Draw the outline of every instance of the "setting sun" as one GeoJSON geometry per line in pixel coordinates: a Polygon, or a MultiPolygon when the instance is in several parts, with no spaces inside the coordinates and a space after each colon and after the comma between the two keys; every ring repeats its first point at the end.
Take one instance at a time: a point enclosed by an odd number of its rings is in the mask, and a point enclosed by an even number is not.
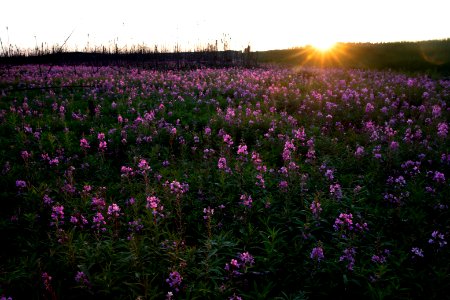
{"type": "Polygon", "coordinates": [[[321,52],[326,52],[332,49],[336,44],[336,42],[331,40],[323,39],[324,40],[319,40],[312,43],[312,47],[321,52]]]}

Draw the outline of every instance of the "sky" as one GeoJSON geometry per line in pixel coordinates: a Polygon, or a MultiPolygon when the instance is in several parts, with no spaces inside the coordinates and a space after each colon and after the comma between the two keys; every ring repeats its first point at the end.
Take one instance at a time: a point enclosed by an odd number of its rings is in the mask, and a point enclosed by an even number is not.
{"type": "Polygon", "coordinates": [[[335,42],[374,42],[415,41],[450,38],[450,19],[447,14],[450,9],[450,1],[446,0],[296,0],[261,0],[257,1],[235,0],[162,0],[158,1],[122,0],[2,0],[0,16],[0,36],[3,46],[12,45],[21,49],[33,49],[44,42],[44,46],[61,45],[70,36],[65,45],[67,50],[82,50],[88,47],[100,46],[111,47],[116,43],[120,48],[135,45],[144,45],[153,49],[156,44],[159,49],[173,50],[176,44],[180,45],[181,50],[193,50],[218,41],[219,50],[223,49],[223,41],[227,42],[229,49],[242,50],[249,44],[252,50],[284,49],[301,46],[335,42]]]}

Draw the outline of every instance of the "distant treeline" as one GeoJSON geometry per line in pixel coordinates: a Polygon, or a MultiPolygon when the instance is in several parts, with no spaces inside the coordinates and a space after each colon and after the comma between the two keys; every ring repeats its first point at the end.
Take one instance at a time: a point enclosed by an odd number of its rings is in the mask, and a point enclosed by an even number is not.
{"type": "Polygon", "coordinates": [[[341,67],[371,69],[388,69],[410,71],[423,71],[443,73],[450,76],[450,39],[444,40],[438,40],[415,42],[371,43],[340,43],[336,45],[334,49],[328,52],[322,53],[311,47],[296,48],[292,49],[267,51],[258,53],[258,63],[272,63],[290,66],[309,65],[331,67],[341,67]]]}
{"type": "Polygon", "coordinates": [[[310,66],[336,67],[374,69],[388,69],[408,71],[433,72],[441,74],[450,75],[450,39],[417,42],[371,43],[338,43],[333,50],[323,53],[310,46],[289,49],[251,52],[249,46],[244,51],[218,50],[217,42],[200,51],[186,52],[180,52],[176,50],[172,52],[161,52],[156,49],[146,50],[136,48],[132,51],[121,51],[117,49],[110,51],[101,48],[94,51],[67,52],[55,47],[52,51],[37,51],[31,54],[18,51],[0,53],[0,65],[38,64],[73,65],[81,64],[98,66],[107,65],[121,65],[152,68],[182,68],[238,66],[251,67],[268,64],[274,64],[292,67],[305,65],[310,66]]]}
{"type": "Polygon", "coordinates": [[[17,55],[4,57],[0,57],[0,63],[6,65],[37,64],[72,65],[106,66],[108,65],[162,69],[181,69],[203,67],[223,67],[242,66],[247,67],[256,66],[256,60],[255,53],[227,50],[225,51],[210,51],[188,52],[129,52],[125,53],[115,52],[62,52],[48,53],[40,55],[17,55]]]}

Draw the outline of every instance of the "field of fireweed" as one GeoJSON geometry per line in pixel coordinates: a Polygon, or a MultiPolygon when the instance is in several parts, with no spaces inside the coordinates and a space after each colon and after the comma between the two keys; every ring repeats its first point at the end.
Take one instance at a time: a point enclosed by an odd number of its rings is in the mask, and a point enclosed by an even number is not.
{"type": "Polygon", "coordinates": [[[0,220],[0,297],[18,299],[67,299],[94,298],[155,299],[302,299],[359,297],[377,299],[444,298],[450,291],[450,261],[448,241],[450,237],[449,187],[450,165],[449,118],[450,80],[388,72],[330,69],[205,69],[189,71],[155,71],[120,68],[21,66],[1,69],[0,134],[1,201],[0,220]]]}

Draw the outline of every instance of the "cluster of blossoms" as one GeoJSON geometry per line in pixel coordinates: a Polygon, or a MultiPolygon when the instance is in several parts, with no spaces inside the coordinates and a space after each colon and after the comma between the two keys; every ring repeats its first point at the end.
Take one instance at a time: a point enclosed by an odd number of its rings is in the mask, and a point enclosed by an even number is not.
{"type": "Polygon", "coordinates": [[[372,261],[373,262],[379,264],[384,264],[388,258],[386,257],[390,255],[390,251],[388,249],[384,249],[382,253],[380,254],[374,254],[371,259],[372,261]]]}
{"type": "Polygon", "coordinates": [[[84,287],[90,287],[90,281],[89,281],[87,276],[84,272],[80,271],[79,270],[75,276],[75,281],[79,284],[84,287]]]}
{"type": "Polygon", "coordinates": [[[415,257],[419,257],[423,258],[424,257],[423,250],[417,247],[413,247],[411,250],[411,251],[415,257]]]}
{"type": "Polygon", "coordinates": [[[356,149],[354,154],[356,158],[360,158],[364,155],[365,151],[364,147],[360,146],[359,145],[356,149]]]}
{"type": "Polygon", "coordinates": [[[122,166],[121,169],[121,175],[122,177],[126,177],[126,178],[134,176],[134,170],[130,167],[126,166],[122,166]]]}
{"type": "Polygon", "coordinates": [[[84,228],[84,226],[88,224],[88,220],[80,213],[76,213],[70,217],[70,221],[75,227],[84,228]]]}
{"type": "Polygon", "coordinates": [[[52,222],[49,224],[52,226],[57,226],[61,224],[64,224],[64,206],[62,205],[56,205],[52,207],[52,215],[51,213],[52,222]]]}
{"type": "Polygon", "coordinates": [[[292,158],[292,154],[295,150],[296,152],[296,147],[294,144],[294,140],[287,140],[285,143],[284,148],[282,153],[282,157],[285,162],[289,162],[292,158]]]}
{"type": "Polygon", "coordinates": [[[92,219],[92,228],[93,228],[99,231],[104,232],[106,231],[106,228],[103,226],[106,226],[106,222],[104,217],[102,213],[99,211],[95,213],[92,219]]]}
{"type": "Polygon", "coordinates": [[[362,232],[368,230],[368,226],[367,223],[359,223],[353,224],[353,216],[351,213],[347,214],[345,213],[341,213],[335,220],[333,227],[336,231],[344,232],[341,237],[346,237],[345,232],[347,231],[362,232]]]}
{"type": "Polygon", "coordinates": [[[312,260],[320,262],[323,258],[324,260],[324,252],[322,247],[320,246],[313,248],[311,252],[310,257],[312,260]]]}
{"type": "Polygon", "coordinates": [[[438,171],[435,171],[433,176],[433,180],[438,183],[445,183],[446,179],[445,178],[445,174],[438,171]]]}
{"type": "Polygon", "coordinates": [[[134,234],[141,232],[144,227],[141,223],[141,219],[137,219],[139,220],[135,220],[128,222],[128,230],[129,234],[127,237],[128,240],[132,240],[134,236],[134,234]]]}
{"type": "Polygon", "coordinates": [[[314,218],[317,219],[318,219],[322,210],[321,205],[318,199],[316,199],[311,203],[310,208],[310,209],[312,213],[314,218]]]}
{"type": "Polygon", "coordinates": [[[180,196],[188,192],[189,190],[189,185],[186,183],[181,183],[175,180],[171,182],[166,181],[165,185],[168,185],[171,193],[180,196]]]}
{"type": "Polygon", "coordinates": [[[145,173],[147,172],[150,172],[151,170],[151,168],[148,163],[145,159],[140,159],[139,164],[138,162],[138,167],[143,175],[145,173]]]}
{"type": "Polygon", "coordinates": [[[337,200],[341,200],[343,196],[341,187],[339,183],[335,183],[335,184],[330,185],[329,190],[330,190],[330,194],[334,196],[337,200]]]}
{"type": "Polygon", "coordinates": [[[110,217],[114,218],[118,218],[121,214],[121,209],[116,203],[112,203],[109,207],[108,205],[107,213],[110,217]]]}
{"type": "Polygon", "coordinates": [[[80,147],[84,150],[88,150],[90,147],[88,140],[86,138],[82,138],[81,140],[80,138],[80,147]]]}
{"type": "Polygon", "coordinates": [[[52,288],[51,284],[52,278],[47,272],[43,272],[41,275],[42,280],[46,291],[51,292],[52,292],[52,288]]]}
{"type": "Polygon", "coordinates": [[[147,196],[146,201],[146,208],[149,210],[151,210],[153,215],[158,215],[162,217],[164,216],[162,213],[163,209],[164,211],[164,206],[160,205],[161,201],[158,197],[154,196],[147,196]]]}
{"type": "Polygon", "coordinates": [[[97,138],[99,140],[99,144],[98,148],[99,152],[105,152],[107,149],[107,142],[105,140],[105,134],[103,133],[98,133],[97,138]]]}
{"type": "Polygon", "coordinates": [[[25,181],[21,180],[16,180],[16,186],[19,190],[23,190],[22,189],[26,188],[27,185],[25,181]]]}
{"type": "Polygon", "coordinates": [[[53,199],[46,194],[43,197],[43,201],[46,206],[48,206],[52,205],[54,201],[53,200],[53,199]]]}
{"type": "Polygon", "coordinates": [[[248,155],[247,147],[248,146],[244,144],[242,145],[238,145],[238,147],[237,154],[244,157],[248,155]]]}
{"type": "Polygon", "coordinates": [[[251,196],[250,195],[242,194],[240,197],[241,202],[240,203],[246,207],[249,208],[253,207],[252,206],[253,200],[251,196]]]}
{"type": "Polygon", "coordinates": [[[239,254],[238,253],[237,259],[231,259],[230,263],[226,263],[224,269],[229,272],[231,277],[234,276],[238,276],[242,274],[241,270],[245,272],[247,268],[253,266],[255,262],[253,256],[248,252],[244,252],[239,254]]]}
{"type": "Polygon", "coordinates": [[[439,123],[437,127],[437,135],[442,138],[443,138],[447,137],[448,133],[448,128],[449,130],[447,123],[443,122],[441,123],[439,123]]]}
{"type": "Polygon", "coordinates": [[[234,143],[231,136],[228,134],[224,134],[223,137],[223,141],[228,145],[226,146],[231,147],[234,143]]]}
{"type": "Polygon", "coordinates": [[[442,247],[441,248],[447,245],[447,240],[446,242],[444,234],[439,232],[439,231],[436,230],[432,232],[431,237],[428,242],[430,244],[436,244],[440,246],[438,247],[442,247]]]}
{"type": "Polygon", "coordinates": [[[169,278],[166,279],[166,281],[173,290],[173,291],[178,292],[179,292],[179,287],[180,289],[183,278],[177,271],[174,271],[169,274],[169,278]]]}
{"type": "Polygon", "coordinates": [[[347,263],[347,266],[346,266],[348,270],[353,271],[354,266],[355,264],[355,260],[354,255],[355,257],[356,252],[355,248],[351,247],[353,248],[346,248],[344,251],[342,257],[341,255],[339,261],[343,261],[347,263]]]}
{"type": "Polygon", "coordinates": [[[102,197],[93,196],[91,201],[91,205],[94,211],[95,210],[103,210],[106,206],[106,202],[104,198],[102,197]]]}
{"type": "Polygon", "coordinates": [[[219,170],[222,170],[226,172],[227,173],[231,173],[231,169],[228,167],[226,158],[224,157],[220,157],[218,161],[218,162],[217,166],[219,170]]]}
{"type": "Polygon", "coordinates": [[[211,220],[212,217],[214,213],[214,209],[213,209],[208,206],[208,207],[203,209],[204,217],[203,215],[204,220],[211,220]]]}

